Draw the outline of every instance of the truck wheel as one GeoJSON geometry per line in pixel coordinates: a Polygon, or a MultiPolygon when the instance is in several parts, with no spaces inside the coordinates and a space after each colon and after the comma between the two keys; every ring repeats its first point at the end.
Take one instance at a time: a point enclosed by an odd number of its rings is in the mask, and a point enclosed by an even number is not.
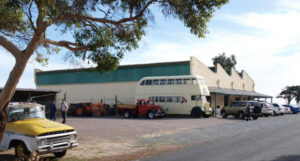
{"type": "Polygon", "coordinates": [[[15,154],[17,158],[29,157],[31,153],[27,150],[27,148],[24,143],[20,142],[18,142],[17,144],[16,142],[15,149],[15,154]]]}
{"type": "Polygon", "coordinates": [[[225,111],[223,111],[221,112],[222,118],[227,118],[227,115],[225,111]]]}
{"type": "Polygon", "coordinates": [[[64,157],[67,151],[68,150],[65,150],[61,152],[54,152],[54,154],[56,158],[60,158],[64,157]]]}
{"type": "Polygon", "coordinates": [[[239,119],[244,119],[245,117],[244,113],[243,112],[239,112],[239,119]]]}
{"type": "Polygon", "coordinates": [[[259,117],[255,115],[251,117],[254,119],[252,120],[257,120],[258,118],[259,117]]]}
{"type": "Polygon", "coordinates": [[[131,115],[129,111],[125,111],[124,114],[124,118],[130,118],[131,116],[131,115]]]}
{"type": "Polygon", "coordinates": [[[149,119],[153,119],[155,116],[154,112],[153,111],[149,111],[147,114],[147,116],[149,119]]]}

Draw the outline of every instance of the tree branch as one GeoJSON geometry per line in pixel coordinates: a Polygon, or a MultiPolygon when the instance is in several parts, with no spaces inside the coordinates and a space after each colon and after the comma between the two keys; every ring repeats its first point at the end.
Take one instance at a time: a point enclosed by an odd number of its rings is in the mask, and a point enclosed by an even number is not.
{"type": "Polygon", "coordinates": [[[48,39],[44,39],[40,42],[44,44],[46,43],[62,47],[64,47],[72,51],[72,52],[76,52],[84,50],[88,50],[90,48],[87,46],[83,46],[77,43],[75,43],[67,41],[56,41],[48,39]]]}
{"type": "Polygon", "coordinates": [[[157,1],[158,0],[150,0],[145,6],[138,14],[132,17],[133,16],[127,17],[129,18],[124,18],[120,20],[116,21],[115,20],[111,20],[104,18],[99,18],[83,15],[79,15],[67,13],[65,13],[58,17],[53,19],[52,22],[53,23],[55,23],[62,20],[67,19],[73,19],[84,20],[88,20],[101,23],[107,24],[111,24],[117,26],[121,25],[123,23],[129,22],[137,19],[143,16],[144,13],[149,6],[153,3],[157,1]]]}
{"type": "Polygon", "coordinates": [[[8,40],[4,37],[0,35],[0,45],[6,49],[8,51],[16,58],[17,58],[21,55],[22,51],[14,44],[8,40]]]}

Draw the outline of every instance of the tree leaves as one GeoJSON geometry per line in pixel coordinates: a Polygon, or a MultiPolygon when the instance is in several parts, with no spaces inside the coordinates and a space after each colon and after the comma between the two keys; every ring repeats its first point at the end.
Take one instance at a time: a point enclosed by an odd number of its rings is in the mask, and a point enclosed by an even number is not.
{"type": "Polygon", "coordinates": [[[220,55],[213,57],[215,58],[212,58],[214,66],[215,65],[219,63],[225,70],[225,71],[230,72],[231,72],[231,68],[235,67],[236,63],[237,63],[236,59],[234,55],[232,55],[228,57],[227,57],[225,53],[221,53],[223,54],[218,54],[220,55]]]}

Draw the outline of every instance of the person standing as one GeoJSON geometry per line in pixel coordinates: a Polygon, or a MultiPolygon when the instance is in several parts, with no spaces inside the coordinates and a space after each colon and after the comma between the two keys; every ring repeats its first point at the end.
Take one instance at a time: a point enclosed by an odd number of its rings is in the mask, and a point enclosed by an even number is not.
{"type": "Polygon", "coordinates": [[[250,120],[250,104],[248,104],[246,108],[246,121],[250,120]]]}
{"type": "Polygon", "coordinates": [[[60,107],[60,111],[61,109],[63,119],[62,123],[65,124],[66,122],[66,116],[68,109],[68,103],[67,105],[65,98],[64,100],[63,98],[62,103],[60,107]]]}
{"type": "Polygon", "coordinates": [[[56,107],[55,101],[52,101],[50,105],[50,120],[51,120],[55,121],[56,119],[57,105],[56,107]]]}

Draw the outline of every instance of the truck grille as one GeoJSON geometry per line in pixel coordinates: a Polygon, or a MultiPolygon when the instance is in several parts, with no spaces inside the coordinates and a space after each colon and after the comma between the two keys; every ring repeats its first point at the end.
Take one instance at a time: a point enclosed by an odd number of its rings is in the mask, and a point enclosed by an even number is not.
{"type": "Polygon", "coordinates": [[[66,142],[70,142],[70,135],[65,135],[67,136],[62,136],[50,138],[47,138],[47,144],[49,145],[50,144],[54,144],[66,142]]]}

